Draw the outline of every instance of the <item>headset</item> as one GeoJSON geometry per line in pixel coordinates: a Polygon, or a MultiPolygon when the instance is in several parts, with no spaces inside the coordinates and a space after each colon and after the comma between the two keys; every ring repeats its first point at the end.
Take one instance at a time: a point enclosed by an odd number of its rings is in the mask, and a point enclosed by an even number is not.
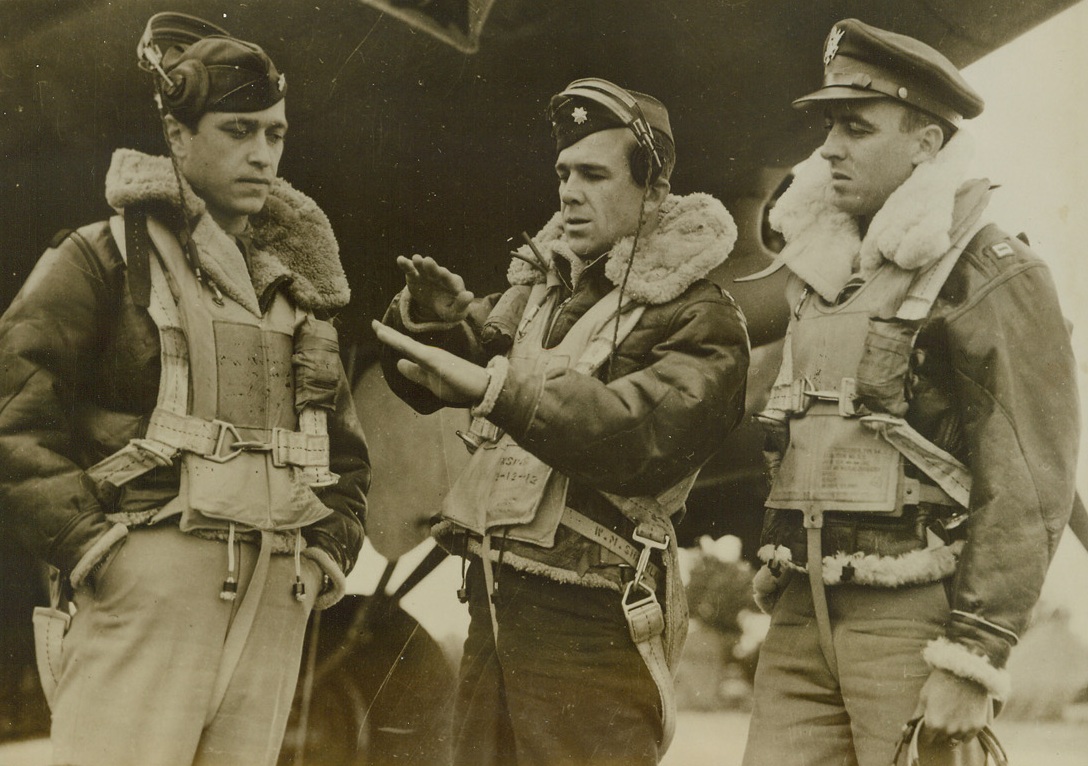
{"type": "Polygon", "coordinates": [[[209,90],[209,80],[207,70],[199,60],[190,59],[177,64],[168,75],[163,66],[164,54],[172,48],[184,49],[209,36],[230,36],[229,32],[212,23],[191,15],[173,12],[162,12],[154,15],[149,19],[137,46],[138,65],[144,70],[158,76],[156,91],[160,109],[174,114],[184,121],[204,111],[209,90]]]}
{"type": "Polygon", "coordinates": [[[606,80],[595,78],[583,78],[571,82],[564,90],[552,97],[548,110],[549,121],[554,125],[554,114],[573,98],[578,97],[590,100],[605,107],[630,129],[646,159],[648,170],[646,183],[649,184],[663,171],[664,163],[655,143],[655,134],[637,100],[626,90],[606,80]]]}

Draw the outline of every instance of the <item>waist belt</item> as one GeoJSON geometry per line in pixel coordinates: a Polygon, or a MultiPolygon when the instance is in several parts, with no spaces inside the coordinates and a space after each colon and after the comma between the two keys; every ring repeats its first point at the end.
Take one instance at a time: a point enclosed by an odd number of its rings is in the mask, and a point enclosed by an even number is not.
{"type": "Polygon", "coordinates": [[[327,433],[299,431],[278,428],[258,430],[262,439],[244,440],[234,424],[219,420],[207,420],[194,416],[177,414],[157,407],[152,413],[145,438],[132,440],[122,449],[101,461],[86,472],[95,480],[121,486],[156,467],[170,465],[180,451],[190,452],[216,462],[227,462],[246,451],[265,451],[271,454],[273,464],[278,467],[290,465],[320,469],[327,466],[329,461],[329,442],[327,433]]]}

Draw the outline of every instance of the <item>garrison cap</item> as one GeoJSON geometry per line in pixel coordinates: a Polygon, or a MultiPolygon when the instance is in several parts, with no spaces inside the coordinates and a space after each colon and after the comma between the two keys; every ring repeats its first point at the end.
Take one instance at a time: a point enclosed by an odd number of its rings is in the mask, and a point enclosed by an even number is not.
{"type": "Polygon", "coordinates": [[[142,68],[160,73],[164,82],[161,90],[165,109],[182,119],[195,119],[207,112],[251,112],[263,110],[279,102],[286,95],[286,80],[262,48],[234,37],[218,26],[199,18],[180,13],[164,12],[151,17],[137,50],[142,68]]]}
{"type": "Polygon", "coordinates": [[[626,127],[632,130],[641,143],[646,135],[665,136],[670,143],[674,142],[667,109],[657,98],[636,91],[628,90],[602,79],[589,78],[574,81],[551,98],[547,113],[559,152],[593,133],[609,129],[626,127]]]}
{"type": "Polygon", "coordinates": [[[169,76],[185,61],[199,61],[207,73],[207,94],[202,112],[250,112],[263,110],[279,102],[286,95],[286,81],[265,52],[257,45],[228,36],[212,35],[193,44],[174,58],[168,52],[164,59],[164,68],[169,76]]]}
{"type": "Polygon", "coordinates": [[[913,38],[873,27],[855,19],[846,19],[833,26],[825,42],[823,87],[793,102],[795,107],[805,107],[820,101],[877,98],[889,98],[940,118],[954,125],[961,120],[977,117],[984,109],[984,100],[964,79],[956,67],[937,50],[913,38]]]}

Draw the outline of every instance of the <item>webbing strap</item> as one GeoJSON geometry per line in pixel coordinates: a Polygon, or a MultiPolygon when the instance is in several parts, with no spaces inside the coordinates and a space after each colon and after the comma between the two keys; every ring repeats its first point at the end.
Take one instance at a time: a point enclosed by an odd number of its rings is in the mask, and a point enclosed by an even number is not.
{"type": "MultiPolygon", "coordinates": [[[[130,282],[143,267],[132,260],[140,254],[147,259],[146,270],[149,281],[148,311],[159,331],[161,370],[156,408],[152,413],[145,437],[134,440],[87,470],[88,477],[120,487],[157,467],[170,465],[181,450],[204,456],[221,456],[225,448],[230,455],[231,443],[240,441],[233,425],[217,420],[206,420],[188,414],[190,365],[188,341],[182,325],[178,303],[180,293],[171,283],[171,276],[159,248],[179,248],[172,235],[158,220],[136,215],[125,218],[114,216],[110,221],[111,233],[130,271],[130,282]]],[[[330,452],[327,428],[327,414],[323,409],[307,406],[299,415],[299,431],[272,428],[260,449],[271,452],[274,465],[301,467],[305,484],[316,487],[333,485],[339,477],[328,469],[330,452]]]]}
{"type": "Polygon", "coordinates": [[[249,637],[268,577],[273,541],[272,532],[261,531],[261,540],[256,563],[248,586],[228,631],[215,678],[215,684],[205,721],[205,726],[209,725],[218,713],[249,637]]]}
{"type": "Polygon", "coordinates": [[[494,567],[491,558],[491,533],[484,533],[482,537],[482,548],[481,555],[489,613],[493,631],[493,637],[497,646],[499,632],[496,609],[494,601],[495,587],[494,567]]]}
{"type": "Polygon", "coordinates": [[[830,618],[823,578],[822,530],[822,526],[809,525],[806,517],[807,537],[807,569],[817,628],[818,642],[822,653],[834,678],[838,679],[839,675],[830,622],[830,618]]]}
{"type": "MultiPolygon", "coordinates": [[[[607,527],[566,506],[561,517],[560,523],[615,554],[626,563],[634,568],[637,564],[640,556],[639,549],[623,537],[607,527]]],[[[647,573],[653,581],[649,586],[652,590],[660,582],[661,572],[655,564],[649,563],[646,568],[647,573]]]]}
{"type": "Polygon", "coordinates": [[[879,434],[914,465],[931,479],[959,505],[968,509],[972,480],[970,473],[966,466],[952,455],[921,435],[901,417],[885,414],[875,414],[862,417],[861,422],[867,427],[879,434]]]}
{"type": "Polygon", "coordinates": [[[638,650],[658,689],[662,711],[662,737],[659,752],[663,754],[668,748],[675,733],[676,717],[676,707],[673,677],[668,665],[662,637],[665,629],[664,613],[653,591],[648,591],[646,596],[632,603],[627,602],[629,593],[625,592],[622,604],[630,635],[638,650]]]}

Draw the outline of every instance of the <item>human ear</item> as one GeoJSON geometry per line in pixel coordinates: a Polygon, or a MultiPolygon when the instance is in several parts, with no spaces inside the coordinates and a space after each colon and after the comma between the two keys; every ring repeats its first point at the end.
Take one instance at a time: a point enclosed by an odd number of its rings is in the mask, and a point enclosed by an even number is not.
{"type": "Polygon", "coordinates": [[[163,118],[164,131],[169,149],[174,156],[180,159],[186,156],[191,135],[191,132],[179,121],[173,115],[164,115],[163,118]]]}
{"type": "Polygon", "coordinates": [[[917,136],[917,148],[912,162],[916,166],[935,157],[942,147],[944,140],[943,132],[938,125],[931,123],[919,129],[917,136]]]}
{"type": "Polygon", "coordinates": [[[646,208],[644,212],[649,213],[655,211],[664,201],[668,195],[671,189],[671,185],[668,179],[658,177],[651,185],[647,193],[645,204],[646,208]]]}

